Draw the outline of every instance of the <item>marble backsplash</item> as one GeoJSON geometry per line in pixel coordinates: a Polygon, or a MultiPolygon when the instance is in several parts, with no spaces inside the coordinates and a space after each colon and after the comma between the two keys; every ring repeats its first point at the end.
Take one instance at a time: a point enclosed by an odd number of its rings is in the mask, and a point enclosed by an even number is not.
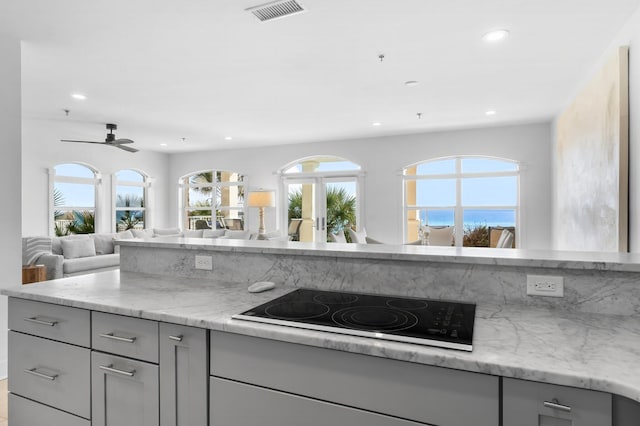
{"type": "Polygon", "coordinates": [[[363,258],[261,253],[237,251],[210,251],[206,250],[123,245],[121,249],[121,270],[125,271],[193,278],[213,279],[249,285],[257,281],[273,281],[278,284],[321,289],[390,294],[437,299],[447,299],[477,303],[508,304],[554,308],[570,311],[640,316],[640,272],[631,272],[494,265],[468,263],[424,262],[363,258]],[[564,298],[526,296],[526,274],[545,275],[559,275],[564,277],[564,298]],[[194,269],[195,255],[213,256],[213,271],[194,269]]]}

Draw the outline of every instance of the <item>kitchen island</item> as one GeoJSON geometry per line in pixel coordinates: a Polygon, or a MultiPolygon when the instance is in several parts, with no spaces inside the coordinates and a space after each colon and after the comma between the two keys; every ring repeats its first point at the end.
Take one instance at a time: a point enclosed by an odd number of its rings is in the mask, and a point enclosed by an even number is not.
{"type": "MultiPolygon", "coordinates": [[[[189,277],[186,265],[174,275],[114,271],[53,281],[3,291],[14,300],[27,300],[91,311],[94,316],[103,313],[151,321],[171,325],[194,327],[211,332],[211,389],[218,385],[232,396],[236,391],[241,399],[248,390],[235,388],[254,382],[244,377],[230,380],[229,365],[222,363],[224,359],[243,360],[245,367],[239,374],[264,361],[266,370],[277,370],[277,364],[269,364],[267,353],[280,354],[273,359],[284,359],[284,355],[304,351],[304,359],[314,357],[312,350],[324,350],[321,360],[345,354],[344,363],[354,365],[371,364],[381,377],[398,366],[439,367],[435,371],[470,374],[459,379],[471,388],[476,379],[490,381],[485,393],[502,397],[505,411],[511,405],[504,400],[510,386],[535,382],[594,391],[596,395],[615,395],[608,402],[618,414],[613,424],[626,426],[637,407],[632,401],[640,401],[640,375],[634,374],[640,354],[640,318],[636,315],[601,313],[594,309],[563,309],[542,304],[495,303],[490,300],[477,300],[473,353],[360,337],[234,320],[230,317],[295,289],[293,284],[279,282],[275,290],[257,294],[247,293],[247,277],[254,279],[247,271],[240,272],[236,280],[225,277],[224,268],[217,269],[214,255],[213,271],[197,271],[189,277]],[[216,342],[242,350],[227,356],[216,342]],[[249,340],[234,342],[234,336],[249,340]],[[264,360],[259,356],[264,347],[264,360]],[[208,276],[192,276],[205,272],[208,276]],[[214,357],[221,363],[214,365],[214,357]]],[[[174,256],[179,249],[190,257],[197,253],[228,255],[231,251],[218,245],[205,246],[182,241],[168,242],[142,242],[148,249],[152,245],[180,263],[183,258],[174,256]]],[[[383,410],[348,400],[343,405],[363,408],[366,415],[391,415],[382,419],[382,424],[391,424],[390,417],[399,424],[465,424],[446,421],[447,417],[419,418],[394,412],[395,407],[383,410]]],[[[276,397],[308,395],[293,384],[281,383],[282,392],[257,397],[256,401],[269,401],[276,397]]],[[[147,257],[137,255],[145,248],[129,242],[130,253],[122,246],[125,269],[147,257]]],[[[233,255],[241,257],[236,266],[247,265],[264,275],[241,248],[234,246],[233,255]]],[[[209,407],[219,407],[211,417],[211,426],[225,423],[214,423],[222,411],[212,391],[209,407]]],[[[613,279],[623,280],[622,289],[633,271],[612,271],[613,279]]],[[[499,411],[500,403],[488,400],[491,410],[486,419],[493,419],[499,411]]],[[[441,290],[426,284],[421,296],[431,297],[441,290]]],[[[281,389],[272,385],[269,378],[250,389],[281,389]]],[[[329,397],[315,394],[305,402],[330,401],[329,397]]],[[[598,295],[601,301],[620,295],[598,295]]],[[[290,260],[280,258],[281,265],[291,265],[290,260]]],[[[369,292],[383,293],[383,289],[368,288],[369,292]]],[[[233,400],[221,402],[223,408],[231,405],[233,400]]],[[[366,416],[366,423],[375,424],[375,420],[366,416]]],[[[373,406],[384,407],[384,400],[373,406]]],[[[264,246],[260,255],[270,251],[264,246]]],[[[408,392],[405,399],[418,392],[408,392]]],[[[249,253],[258,249],[248,246],[249,253]]],[[[273,275],[281,274],[272,267],[273,275]]],[[[398,379],[405,388],[409,385],[398,379]]],[[[355,290],[344,285],[342,289],[355,290]]],[[[295,371],[293,362],[289,368],[295,371]]]]}

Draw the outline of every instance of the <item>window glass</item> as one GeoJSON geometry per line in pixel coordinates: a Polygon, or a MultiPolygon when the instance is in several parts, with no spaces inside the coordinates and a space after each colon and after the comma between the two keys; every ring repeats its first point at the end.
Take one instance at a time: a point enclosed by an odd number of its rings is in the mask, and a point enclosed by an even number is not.
{"type": "Polygon", "coordinates": [[[464,209],[463,220],[465,227],[482,225],[494,227],[510,227],[516,225],[516,214],[515,209],[503,209],[499,210],[493,209],[464,209]]]}
{"type": "Polygon", "coordinates": [[[416,174],[419,175],[448,174],[452,174],[456,172],[456,159],[445,159],[447,160],[432,161],[419,164],[416,168],[416,174]]]}
{"type": "Polygon", "coordinates": [[[57,176],[79,177],[92,179],[95,177],[95,173],[89,168],[85,166],[78,164],[61,164],[54,167],[57,176]]]}
{"type": "Polygon", "coordinates": [[[133,170],[122,170],[116,173],[116,177],[118,181],[134,182],[138,182],[140,183],[144,182],[144,176],[138,172],[133,170]]]}
{"type": "Polygon", "coordinates": [[[350,161],[337,157],[315,157],[303,160],[298,163],[289,166],[284,171],[285,174],[296,173],[324,172],[341,171],[349,171],[360,170],[360,166],[350,161]]]}
{"type": "Polygon", "coordinates": [[[116,207],[144,207],[144,187],[131,186],[127,186],[118,185],[116,188],[116,207]]]}
{"type": "Polygon", "coordinates": [[[517,176],[506,176],[504,177],[468,178],[462,178],[462,205],[467,206],[508,206],[517,204],[517,176]]]}
{"type": "Polygon", "coordinates": [[[182,184],[183,198],[182,204],[184,229],[192,229],[223,228],[230,229],[244,229],[244,176],[236,172],[213,170],[194,173],[181,179],[182,184]]]}
{"type": "Polygon", "coordinates": [[[517,171],[518,167],[517,163],[508,161],[484,158],[464,158],[461,160],[462,166],[462,173],[498,172],[505,171],[517,171]]]}
{"type": "Polygon", "coordinates": [[[78,164],[61,164],[54,166],[53,183],[53,191],[49,196],[54,209],[50,222],[54,235],[59,236],[74,234],[85,234],[95,232],[95,215],[97,207],[95,195],[98,182],[95,177],[95,172],[89,167],[78,164]],[[66,182],[69,178],[73,178],[71,182],[66,182]]]}
{"type": "Polygon", "coordinates": [[[456,204],[456,179],[437,179],[425,180],[416,180],[416,205],[421,206],[452,206],[456,204]]]}

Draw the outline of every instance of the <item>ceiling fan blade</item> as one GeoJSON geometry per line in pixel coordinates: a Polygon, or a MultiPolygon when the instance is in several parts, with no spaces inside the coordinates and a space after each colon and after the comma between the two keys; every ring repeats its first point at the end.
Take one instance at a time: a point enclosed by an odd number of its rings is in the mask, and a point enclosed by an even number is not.
{"type": "Polygon", "coordinates": [[[112,146],[116,147],[123,150],[133,153],[138,152],[138,150],[134,148],[126,146],[124,146],[117,144],[113,144],[112,146]]]}
{"type": "Polygon", "coordinates": [[[61,140],[61,142],[65,142],[80,143],[101,144],[104,144],[104,142],[90,141],[72,140],[61,140]]]}
{"type": "Polygon", "coordinates": [[[130,139],[122,138],[124,139],[117,139],[111,143],[118,145],[119,144],[129,144],[134,143],[134,141],[130,139]]]}

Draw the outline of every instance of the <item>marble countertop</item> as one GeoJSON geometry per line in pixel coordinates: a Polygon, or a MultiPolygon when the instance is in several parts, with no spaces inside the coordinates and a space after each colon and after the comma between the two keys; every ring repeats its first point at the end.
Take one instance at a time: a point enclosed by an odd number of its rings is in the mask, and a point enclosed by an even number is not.
{"type": "Polygon", "coordinates": [[[164,237],[157,238],[122,240],[116,242],[122,246],[153,248],[182,249],[205,251],[228,251],[252,253],[283,254],[305,256],[331,257],[428,262],[437,262],[502,266],[552,268],[631,272],[640,272],[640,253],[593,252],[511,249],[495,249],[460,247],[425,246],[409,245],[317,243],[197,238],[164,237]]]}
{"type": "Polygon", "coordinates": [[[629,373],[636,371],[640,354],[640,319],[632,317],[581,313],[508,305],[477,304],[473,352],[467,352],[394,342],[236,320],[232,320],[231,316],[291,291],[293,287],[280,287],[264,293],[250,294],[243,285],[227,282],[110,271],[96,274],[68,278],[2,290],[1,294],[39,301],[260,337],[387,358],[469,371],[609,392],[640,401],[640,375],[629,373]]]}

